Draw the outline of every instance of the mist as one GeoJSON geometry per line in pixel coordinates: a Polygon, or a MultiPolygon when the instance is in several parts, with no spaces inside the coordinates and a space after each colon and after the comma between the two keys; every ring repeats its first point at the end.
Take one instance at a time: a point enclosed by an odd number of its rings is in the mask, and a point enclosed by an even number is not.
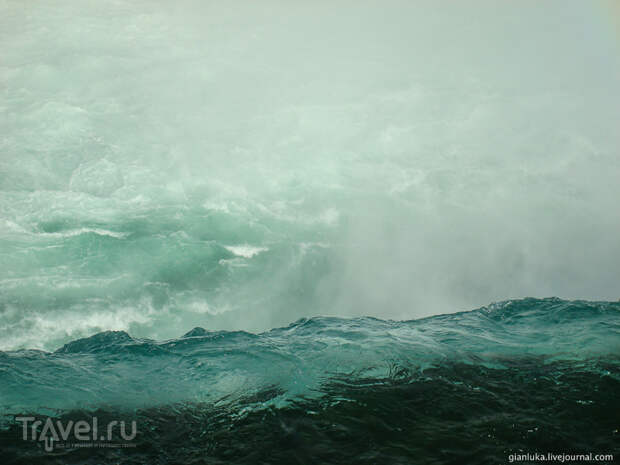
{"type": "Polygon", "coordinates": [[[57,347],[73,338],[108,329],[123,329],[141,337],[172,338],[192,328],[264,330],[313,315],[361,316],[403,320],[464,310],[511,298],[557,296],[568,299],[618,300],[620,276],[620,44],[618,10],[609,2],[546,1],[494,2],[324,2],[72,1],[5,1],[0,4],[0,347],[57,347]]]}

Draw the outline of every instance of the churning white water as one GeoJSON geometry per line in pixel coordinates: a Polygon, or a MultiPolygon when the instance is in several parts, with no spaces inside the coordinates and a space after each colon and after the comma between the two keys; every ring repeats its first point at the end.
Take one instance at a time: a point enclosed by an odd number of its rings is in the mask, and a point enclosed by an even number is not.
{"type": "Polygon", "coordinates": [[[155,338],[178,336],[193,327],[262,330],[311,315],[364,315],[403,319],[472,308],[497,300],[527,296],[616,300],[620,295],[620,45],[616,10],[611,2],[533,1],[506,2],[324,1],[98,1],[2,0],[0,8],[0,349],[23,347],[55,348],[71,339],[111,328],[155,338]]]}

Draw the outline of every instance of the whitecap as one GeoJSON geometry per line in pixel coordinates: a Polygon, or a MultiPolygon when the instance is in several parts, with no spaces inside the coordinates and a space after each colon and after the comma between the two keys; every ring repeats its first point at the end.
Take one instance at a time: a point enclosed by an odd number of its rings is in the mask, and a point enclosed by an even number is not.
{"type": "Polygon", "coordinates": [[[90,233],[95,234],[101,236],[105,236],[112,237],[118,239],[123,239],[129,235],[129,233],[113,231],[97,228],[80,228],[60,232],[46,233],[42,234],[46,236],[59,237],[72,237],[90,233]]]}
{"type": "Polygon", "coordinates": [[[244,245],[224,246],[224,248],[232,253],[237,256],[247,258],[251,258],[263,252],[268,250],[268,248],[264,247],[253,246],[245,244],[244,245]]]}

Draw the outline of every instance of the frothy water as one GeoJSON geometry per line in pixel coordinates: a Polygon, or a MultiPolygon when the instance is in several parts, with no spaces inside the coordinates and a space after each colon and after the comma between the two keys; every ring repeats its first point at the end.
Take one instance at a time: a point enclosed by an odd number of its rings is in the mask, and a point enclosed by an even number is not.
{"type": "Polygon", "coordinates": [[[520,360],[534,359],[542,366],[569,361],[584,370],[598,370],[597,359],[613,366],[613,373],[606,372],[617,381],[620,350],[620,303],[525,299],[496,304],[473,311],[402,322],[365,318],[346,319],[331,317],[302,319],[288,326],[257,334],[240,331],[211,331],[198,327],[178,338],[162,341],[133,338],[123,331],[108,331],[70,342],[52,353],[33,350],[23,350],[0,353],[1,411],[8,412],[67,411],[79,408],[93,410],[102,406],[118,408],[141,408],[178,403],[228,404],[241,401],[245,408],[281,407],[301,398],[321,397],[329,383],[342,378],[351,383],[371,379],[388,381],[399,371],[422,375],[429,370],[449,364],[465,364],[505,371],[520,360]],[[273,389],[272,398],[255,403],[244,401],[249,397],[273,389]]]}
{"type": "Polygon", "coordinates": [[[33,350],[0,352],[0,447],[8,464],[52,459],[61,463],[211,463],[336,464],[417,463],[509,463],[514,453],[612,454],[600,462],[611,463],[618,444],[618,390],[620,386],[620,303],[526,299],[495,304],[478,310],[411,321],[390,321],[368,318],[315,317],[258,334],[239,331],[211,331],[197,327],[177,339],[161,341],[134,338],[122,331],[108,331],[70,342],[52,353],[33,350]],[[62,426],[98,420],[103,432],[112,421],[135,422],[136,436],[101,439],[103,445],[126,444],[132,447],[92,447],[90,435],[80,440],[90,449],[76,445],[43,448],[44,427],[37,429],[33,419],[62,426]],[[41,434],[29,440],[23,438],[25,417],[41,434]]]}
{"type": "Polygon", "coordinates": [[[319,1],[3,0],[0,6],[0,456],[8,463],[334,463],[506,463],[508,454],[520,451],[607,453],[618,449],[620,226],[620,131],[620,16],[614,2],[534,2],[319,1]],[[18,415],[49,415],[62,423],[97,416],[103,421],[133,416],[139,426],[133,449],[42,448],[42,440],[21,440],[18,415]]]}
{"type": "Polygon", "coordinates": [[[195,326],[216,329],[262,331],[316,315],[406,319],[474,308],[495,301],[527,296],[617,300],[620,271],[619,156],[620,63],[613,23],[604,5],[557,2],[496,6],[492,9],[393,1],[384,4],[244,2],[63,2],[38,1],[25,8],[21,2],[7,1],[0,6],[1,78],[0,163],[0,349],[33,348],[52,350],[73,339],[108,330],[126,331],[137,337],[173,338],[195,326]]]}

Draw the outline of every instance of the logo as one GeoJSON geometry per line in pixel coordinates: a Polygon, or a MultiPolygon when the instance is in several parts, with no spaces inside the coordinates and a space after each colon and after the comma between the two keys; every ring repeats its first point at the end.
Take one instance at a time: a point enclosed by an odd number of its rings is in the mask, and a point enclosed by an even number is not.
{"type": "Polygon", "coordinates": [[[97,417],[92,417],[90,423],[84,420],[75,421],[71,420],[64,421],[48,417],[45,421],[34,417],[16,417],[15,420],[22,423],[22,440],[27,440],[43,442],[45,451],[50,452],[56,449],[97,447],[116,448],[136,446],[130,442],[137,436],[137,422],[132,420],[129,429],[124,421],[113,420],[100,427],[97,417]]]}

